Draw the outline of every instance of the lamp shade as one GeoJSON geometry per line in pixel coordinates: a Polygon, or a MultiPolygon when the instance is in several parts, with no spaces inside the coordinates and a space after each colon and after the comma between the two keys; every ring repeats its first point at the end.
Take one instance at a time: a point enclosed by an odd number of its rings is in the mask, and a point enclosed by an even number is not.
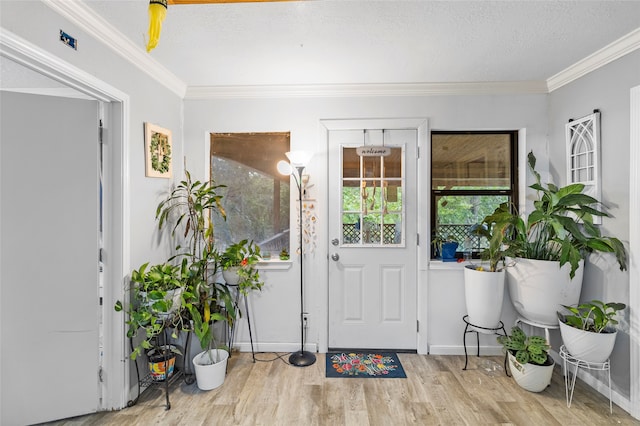
{"type": "Polygon", "coordinates": [[[293,171],[293,169],[290,163],[284,160],[280,160],[277,164],[277,171],[283,175],[291,175],[293,171]]]}
{"type": "Polygon", "coordinates": [[[285,153],[290,162],[292,166],[297,167],[302,166],[302,167],[306,166],[312,157],[314,153],[307,151],[291,151],[285,153]]]}

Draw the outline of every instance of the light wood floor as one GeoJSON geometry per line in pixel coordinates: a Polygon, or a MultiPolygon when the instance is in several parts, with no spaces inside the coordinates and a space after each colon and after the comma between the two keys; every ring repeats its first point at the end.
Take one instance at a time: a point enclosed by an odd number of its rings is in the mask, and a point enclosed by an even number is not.
{"type": "MultiPolygon", "coordinates": [[[[317,354],[317,361],[313,366],[301,368],[288,365],[280,360],[253,363],[250,353],[234,353],[229,362],[227,377],[223,386],[213,391],[200,391],[195,384],[175,383],[170,394],[172,409],[164,410],[164,391],[157,387],[144,392],[137,405],[117,412],[101,413],[56,422],[51,425],[342,425],[489,425],[493,424],[534,425],[640,425],[622,409],[614,405],[613,414],[609,413],[608,399],[578,380],[571,408],[566,407],[564,379],[559,366],[555,369],[552,384],[542,393],[530,393],[520,388],[512,379],[504,375],[501,357],[469,357],[469,370],[463,371],[464,357],[398,354],[408,377],[403,379],[325,378],[325,355],[317,354]]],[[[260,359],[272,358],[274,354],[257,354],[260,359]]]]}

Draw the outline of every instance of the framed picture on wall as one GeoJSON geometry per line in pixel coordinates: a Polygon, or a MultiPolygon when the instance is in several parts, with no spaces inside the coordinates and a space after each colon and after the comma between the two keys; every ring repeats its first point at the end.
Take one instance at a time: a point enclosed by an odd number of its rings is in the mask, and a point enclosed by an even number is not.
{"type": "Polygon", "coordinates": [[[171,131],[150,123],[144,123],[145,143],[145,160],[146,162],[145,173],[147,177],[171,178],[172,174],[172,138],[171,131]]]}

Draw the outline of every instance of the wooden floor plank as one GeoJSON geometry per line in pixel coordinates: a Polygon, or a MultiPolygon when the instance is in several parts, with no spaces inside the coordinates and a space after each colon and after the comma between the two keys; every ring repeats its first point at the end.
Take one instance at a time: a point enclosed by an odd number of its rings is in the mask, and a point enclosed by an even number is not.
{"type": "MultiPolygon", "coordinates": [[[[234,353],[229,362],[228,373],[223,387],[210,391],[201,391],[193,384],[178,383],[172,386],[170,394],[172,408],[165,411],[163,389],[155,388],[143,393],[137,405],[115,412],[100,413],[49,423],[56,426],[165,425],[301,425],[305,426],[324,425],[372,426],[381,425],[497,425],[640,425],[619,407],[614,405],[614,413],[609,414],[609,399],[577,380],[571,409],[566,406],[564,380],[559,365],[555,368],[552,383],[544,392],[530,393],[520,388],[513,379],[504,375],[502,357],[469,357],[468,369],[463,371],[464,357],[423,355],[401,353],[399,357],[407,374],[407,379],[325,378],[325,354],[317,354],[317,362],[309,367],[293,367],[278,359],[268,362],[253,362],[250,353],[234,353]]],[[[259,359],[273,358],[272,354],[258,354],[259,359]]]]}

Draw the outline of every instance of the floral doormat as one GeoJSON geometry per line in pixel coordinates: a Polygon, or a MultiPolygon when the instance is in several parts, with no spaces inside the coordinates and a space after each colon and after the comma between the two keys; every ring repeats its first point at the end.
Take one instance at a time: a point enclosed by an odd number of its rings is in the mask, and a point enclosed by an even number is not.
{"type": "Polygon", "coordinates": [[[396,353],[367,353],[351,352],[331,353],[326,353],[326,377],[348,377],[371,378],[406,378],[406,374],[396,353]]]}

